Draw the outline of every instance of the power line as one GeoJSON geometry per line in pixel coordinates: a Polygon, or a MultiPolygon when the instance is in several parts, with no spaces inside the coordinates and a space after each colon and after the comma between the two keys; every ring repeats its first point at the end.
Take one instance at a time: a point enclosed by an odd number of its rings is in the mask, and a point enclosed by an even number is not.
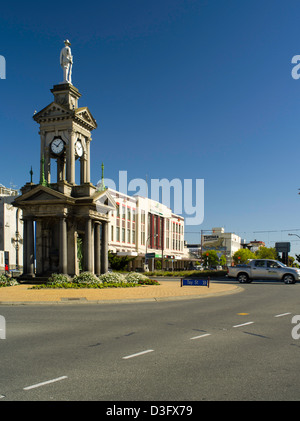
{"type": "MultiPolygon", "coordinates": [[[[242,231],[236,231],[241,234],[252,233],[268,233],[285,232],[300,231],[300,227],[299,229],[294,229],[276,230],[272,230],[254,231],[246,231],[240,232],[242,231]]],[[[195,231],[189,231],[185,230],[185,233],[192,234],[200,234],[203,230],[195,231]]],[[[211,230],[205,230],[206,231],[213,231],[211,230]]]]}

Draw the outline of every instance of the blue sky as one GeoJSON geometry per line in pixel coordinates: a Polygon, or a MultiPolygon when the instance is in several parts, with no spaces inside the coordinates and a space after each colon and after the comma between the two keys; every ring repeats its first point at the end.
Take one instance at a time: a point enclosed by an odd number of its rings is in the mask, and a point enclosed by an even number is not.
{"type": "Polygon", "coordinates": [[[200,242],[200,231],[222,226],[229,232],[234,232],[249,241],[255,239],[265,241],[267,246],[274,246],[275,241],[291,241],[291,254],[300,253],[300,238],[287,236],[288,231],[300,235],[299,156],[300,124],[300,81],[291,77],[292,56],[300,54],[300,2],[296,0],[100,0],[84,4],[78,1],[42,3],[37,1],[2,3],[0,17],[0,54],[6,58],[6,79],[0,79],[1,174],[0,183],[20,187],[28,181],[31,164],[34,172],[33,181],[38,183],[40,143],[37,124],[32,119],[32,114],[52,102],[51,88],[63,79],[58,57],[65,38],[69,38],[74,57],[73,83],[81,93],[80,106],[88,106],[99,126],[93,134],[91,170],[91,180],[96,185],[101,175],[101,162],[105,163],[105,177],[118,181],[119,171],[128,171],[128,181],[136,178],[149,179],[205,179],[204,222],[200,225],[186,227],[188,242],[200,242]]]}

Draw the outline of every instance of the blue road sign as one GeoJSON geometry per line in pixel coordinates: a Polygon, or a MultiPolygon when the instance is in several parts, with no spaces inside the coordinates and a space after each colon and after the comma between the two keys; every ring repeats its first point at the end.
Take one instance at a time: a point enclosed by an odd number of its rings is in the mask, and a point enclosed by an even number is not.
{"type": "Polygon", "coordinates": [[[181,286],[205,286],[209,287],[209,279],[182,279],[181,282],[181,286]]]}

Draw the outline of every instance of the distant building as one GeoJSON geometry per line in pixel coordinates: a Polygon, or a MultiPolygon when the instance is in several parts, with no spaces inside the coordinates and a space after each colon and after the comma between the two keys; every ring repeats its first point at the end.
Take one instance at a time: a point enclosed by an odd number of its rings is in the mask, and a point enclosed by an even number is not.
{"type": "Polygon", "coordinates": [[[202,254],[206,252],[204,251],[215,250],[220,258],[223,254],[226,258],[227,265],[231,264],[233,254],[241,248],[241,237],[240,237],[234,233],[226,233],[223,227],[217,227],[211,229],[211,234],[202,235],[201,240],[202,250],[202,254]]]}
{"type": "Polygon", "coordinates": [[[247,248],[253,253],[259,250],[259,248],[264,247],[265,247],[265,243],[263,241],[259,241],[255,240],[253,241],[252,241],[243,245],[243,248],[247,248]]]}
{"type": "Polygon", "coordinates": [[[186,246],[188,250],[191,257],[192,258],[197,260],[201,259],[201,244],[189,244],[189,242],[186,246]]]}
{"type": "Polygon", "coordinates": [[[129,196],[109,188],[108,190],[110,194],[114,199],[117,205],[117,210],[109,213],[108,247],[111,252],[121,256],[136,257],[131,263],[130,269],[135,270],[142,270],[147,263],[150,270],[154,270],[156,263],[164,258],[164,269],[182,269],[188,266],[189,261],[187,249],[184,246],[184,218],[173,213],[171,209],[164,205],[151,199],[139,196],[129,196]]]}
{"type": "Polygon", "coordinates": [[[5,269],[5,265],[7,265],[9,269],[20,269],[23,265],[23,246],[22,242],[23,230],[23,222],[21,219],[21,211],[13,206],[12,203],[19,194],[17,190],[5,187],[0,184],[0,270],[2,273],[5,269]]]}

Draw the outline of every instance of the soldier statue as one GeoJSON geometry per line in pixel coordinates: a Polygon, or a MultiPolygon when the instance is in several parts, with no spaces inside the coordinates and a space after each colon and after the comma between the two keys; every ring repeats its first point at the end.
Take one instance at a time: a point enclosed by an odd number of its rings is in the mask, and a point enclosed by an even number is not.
{"type": "Polygon", "coordinates": [[[71,52],[70,46],[71,44],[68,39],[64,41],[65,47],[61,49],[60,58],[60,64],[63,69],[64,79],[63,83],[72,83],[71,80],[72,72],[73,58],[71,52]]]}

